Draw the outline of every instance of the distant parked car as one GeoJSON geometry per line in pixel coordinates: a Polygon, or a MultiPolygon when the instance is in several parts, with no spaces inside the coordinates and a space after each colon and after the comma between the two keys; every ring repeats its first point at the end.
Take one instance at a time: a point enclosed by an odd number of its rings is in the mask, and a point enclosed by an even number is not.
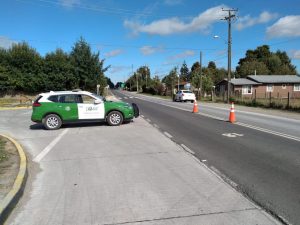
{"type": "Polygon", "coordinates": [[[114,126],[120,125],[125,121],[129,121],[135,117],[139,117],[139,110],[136,104],[132,103],[106,101],[104,97],[85,91],[75,90],[73,91],[60,91],[44,93],[39,94],[33,105],[33,109],[31,119],[34,122],[39,123],[43,123],[44,127],[49,130],[59,129],[63,123],[74,121],[82,122],[87,121],[106,121],[109,125],[114,126]]]}
{"type": "Polygon", "coordinates": [[[196,98],[195,99],[195,95],[192,91],[186,90],[181,90],[177,92],[174,98],[174,101],[178,101],[182,102],[182,101],[186,102],[187,101],[191,101],[192,103],[194,102],[196,98]]]}

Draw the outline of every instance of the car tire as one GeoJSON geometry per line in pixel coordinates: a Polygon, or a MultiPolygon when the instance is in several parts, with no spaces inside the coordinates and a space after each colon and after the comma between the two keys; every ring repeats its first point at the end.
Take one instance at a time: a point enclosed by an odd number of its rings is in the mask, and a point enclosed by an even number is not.
{"type": "Polygon", "coordinates": [[[194,103],[194,100],[191,100],[191,103],[194,103]]]}
{"type": "Polygon", "coordinates": [[[45,129],[50,130],[56,130],[60,128],[62,124],[62,120],[61,119],[58,115],[54,114],[50,114],[46,116],[45,116],[42,121],[43,125],[44,125],[45,129]]]}
{"type": "Polygon", "coordinates": [[[118,126],[122,124],[123,122],[123,117],[122,113],[121,113],[117,111],[114,111],[110,112],[107,116],[107,123],[111,126],[118,126]]]}

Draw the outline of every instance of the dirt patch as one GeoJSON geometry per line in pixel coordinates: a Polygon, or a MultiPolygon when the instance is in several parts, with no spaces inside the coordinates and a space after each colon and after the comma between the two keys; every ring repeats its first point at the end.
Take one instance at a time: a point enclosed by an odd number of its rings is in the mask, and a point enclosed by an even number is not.
{"type": "Polygon", "coordinates": [[[20,159],[19,156],[18,151],[13,143],[7,139],[1,136],[0,137],[0,201],[3,199],[10,190],[13,185],[19,170],[19,163],[20,159]]]}

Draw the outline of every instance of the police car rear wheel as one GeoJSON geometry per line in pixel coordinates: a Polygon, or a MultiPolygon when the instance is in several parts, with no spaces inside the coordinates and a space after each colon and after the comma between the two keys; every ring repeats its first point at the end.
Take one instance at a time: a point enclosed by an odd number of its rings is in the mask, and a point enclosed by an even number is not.
{"type": "Polygon", "coordinates": [[[50,114],[46,116],[43,120],[44,127],[48,130],[55,130],[60,128],[62,124],[61,118],[58,115],[54,114],[50,114]]]}
{"type": "Polygon", "coordinates": [[[107,117],[107,121],[110,126],[118,126],[122,124],[123,122],[123,116],[120,112],[116,111],[113,111],[109,113],[107,117]]]}

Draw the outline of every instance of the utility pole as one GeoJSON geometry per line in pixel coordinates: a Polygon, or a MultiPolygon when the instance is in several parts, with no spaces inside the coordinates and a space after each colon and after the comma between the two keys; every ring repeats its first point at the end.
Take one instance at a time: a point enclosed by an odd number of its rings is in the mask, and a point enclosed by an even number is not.
{"type": "Polygon", "coordinates": [[[228,12],[228,16],[225,16],[223,20],[227,20],[228,24],[228,75],[227,80],[228,84],[227,89],[227,103],[229,103],[230,93],[230,89],[231,71],[231,47],[232,43],[231,32],[231,23],[232,19],[236,18],[236,15],[231,13],[233,12],[233,13],[239,10],[235,9],[223,9],[222,7],[222,11],[228,12]]]}
{"type": "Polygon", "coordinates": [[[130,77],[130,92],[131,90],[131,81],[133,77],[134,73],[133,75],[133,63],[132,65],[132,75],[130,77]]]}
{"type": "Polygon", "coordinates": [[[202,96],[202,51],[200,51],[200,59],[199,64],[200,66],[199,71],[199,75],[200,83],[199,81],[200,90],[198,90],[198,96],[200,91],[200,100],[202,96]]]}
{"type": "Polygon", "coordinates": [[[138,71],[136,72],[136,76],[137,88],[137,92],[138,94],[138,89],[139,91],[138,86],[138,71]]]}
{"type": "Polygon", "coordinates": [[[178,86],[177,93],[179,90],[179,74],[177,74],[177,67],[176,69],[175,72],[176,70],[176,75],[178,78],[178,86]]]}

